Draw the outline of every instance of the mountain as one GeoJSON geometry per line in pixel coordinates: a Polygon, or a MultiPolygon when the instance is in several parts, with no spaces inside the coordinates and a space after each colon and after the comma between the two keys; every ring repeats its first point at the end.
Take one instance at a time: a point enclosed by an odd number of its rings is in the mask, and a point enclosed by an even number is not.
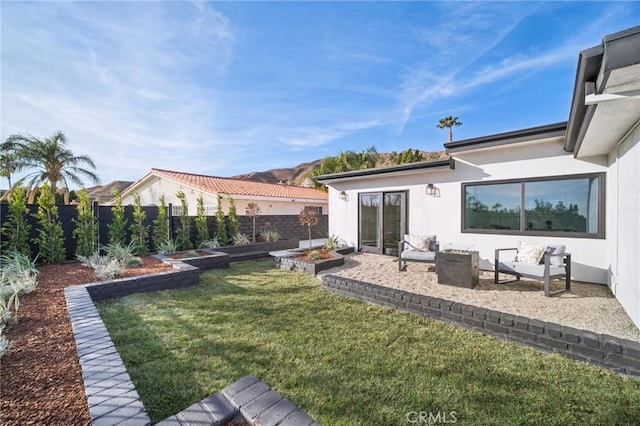
{"type": "MultiPolygon", "coordinates": [[[[312,161],[300,164],[291,168],[281,168],[268,170],[260,172],[254,172],[233,176],[230,178],[241,179],[269,183],[281,183],[300,186],[305,186],[305,176],[314,169],[320,166],[322,159],[312,161]]],[[[438,151],[434,152],[426,151],[421,151],[426,160],[435,160],[449,157],[444,151],[438,151]]],[[[390,153],[379,153],[380,159],[376,167],[380,167],[392,165],[390,153]]]]}

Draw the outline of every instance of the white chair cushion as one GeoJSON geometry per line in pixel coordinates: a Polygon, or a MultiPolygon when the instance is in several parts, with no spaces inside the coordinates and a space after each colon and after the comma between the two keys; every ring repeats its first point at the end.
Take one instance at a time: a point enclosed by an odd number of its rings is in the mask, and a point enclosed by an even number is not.
{"type": "Polygon", "coordinates": [[[409,245],[409,249],[417,250],[422,251],[434,251],[436,240],[436,235],[424,236],[409,234],[405,234],[405,240],[409,245]]]}
{"type": "MultiPolygon", "coordinates": [[[[500,269],[503,270],[521,274],[521,275],[543,279],[544,277],[544,265],[536,264],[538,265],[533,265],[521,262],[508,261],[506,262],[500,262],[500,269]]],[[[560,266],[550,266],[550,276],[565,275],[565,268],[560,266]]]]}

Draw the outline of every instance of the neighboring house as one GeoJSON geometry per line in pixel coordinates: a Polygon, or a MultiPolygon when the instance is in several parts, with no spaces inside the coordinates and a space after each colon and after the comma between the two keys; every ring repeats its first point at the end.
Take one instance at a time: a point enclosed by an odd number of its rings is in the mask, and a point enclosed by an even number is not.
{"type": "Polygon", "coordinates": [[[298,215],[305,206],[314,206],[320,214],[326,215],[328,211],[328,197],[326,192],[309,188],[278,184],[263,183],[244,180],[186,173],[159,169],[151,169],[149,173],[124,190],[121,195],[123,205],[133,204],[133,194],[139,194],[142,205],[159,205],[160,197],[164,194],[166,203],[177,207],[181,204],[175,193],[182,191],[186,196],[190,215],[196,216],[197,200],[202,195],[207,215],[214,215],[217,207],[218,197],[221,197],[223,211],[227,215],[229,207],[229,197],[234,199],[238,216],[244,216],[247,204],[253,202],[257,203],[261,210],[261,215],[298,215]]]}
{"type": "Polygon", "coordinates": [[[444,144],[451,159],[422,162],[321,176],[319,180],[329,186],[329,231],[361,250],[392,253],[403,233],[437,235],[442,247],[451,244],[472,245],[482,258],[481,268],[492,269],[495,248],[517,247],[519,241],[564,244],[572,255],[572,274],[576,280],[607,284],[636,325],[640,325],[640,26],[605,37],[601,45],[580,52],[569,121],[444,144]]]}
{"type": "Polygon", "coordinates": [[[114,181],[108,184],[100,186],[87,188],[88,194],[91,201],[97,201],[100,205],[107,203],[113,199],[113,194],[114,190],[121,192],[131,185],[134,182],[128,181],[114,181]]]}

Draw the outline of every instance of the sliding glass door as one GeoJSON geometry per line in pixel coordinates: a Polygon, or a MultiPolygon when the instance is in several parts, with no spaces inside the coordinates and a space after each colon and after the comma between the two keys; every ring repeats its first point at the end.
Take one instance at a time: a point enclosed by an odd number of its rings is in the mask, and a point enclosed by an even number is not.
{"type": "Polygon", "coordinates": [[[405,232],[406,226],[406,191],[396,191],[394,192],[384,192],[360,194],[359,199],[359,246],[362,251],[382,253],[392,255],[397,255],[397,244],[405,232]]]}

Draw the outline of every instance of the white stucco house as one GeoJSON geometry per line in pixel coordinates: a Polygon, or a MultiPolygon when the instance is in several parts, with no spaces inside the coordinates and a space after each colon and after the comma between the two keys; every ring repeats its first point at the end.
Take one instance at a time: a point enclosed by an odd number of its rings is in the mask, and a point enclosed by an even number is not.
{"type": "Polygon", "coordinates": [[[444,144],[450,159],[414,163],[320,176],[319,180],[329,186],[329,231],[360,250],[391,254],[404,233],[438,236],[440,244],[470,245],[481,254],[481,267],[492,269],[495,248],[518,247],[519,242],[564,244],[572,255],[572,275],[575,280],[607,284],[635,324],[640,326],[640,26],[604,37],[600,45],[580,51],[569,121],[444,144]]]}
{"type": "MultiPolygon", "coordinates": [[[[264,183],[237,179],[203,175],[158,169],[154,168],[143,177],[124,190],[121,195],[123,205],[134,204],[134,195],[138,193],[142,205],[160,205],[160,197],[164,194],[166,203],[176,207],[180,207],[180,201],[175,194],[181,191],[185,194],[190,215],[196,216],[197,202],[198,198],[202,195],[207,215],[214,215],[217,207],[218,197],[221,197],[223,211],[227,215],[229,207],[229,198],[234,199],[238,216],[246,215],[245,210],[248,203],[257,203],[261,210],[261,215],[299,215],[303,208],[307,206],[315,206],[319,214],[327,214],[328,208],[328,197],[326,192],[310,188],[289,185],[264,183]]],[[[114,204],[112,199],[107,205],[114,204]]]]}

